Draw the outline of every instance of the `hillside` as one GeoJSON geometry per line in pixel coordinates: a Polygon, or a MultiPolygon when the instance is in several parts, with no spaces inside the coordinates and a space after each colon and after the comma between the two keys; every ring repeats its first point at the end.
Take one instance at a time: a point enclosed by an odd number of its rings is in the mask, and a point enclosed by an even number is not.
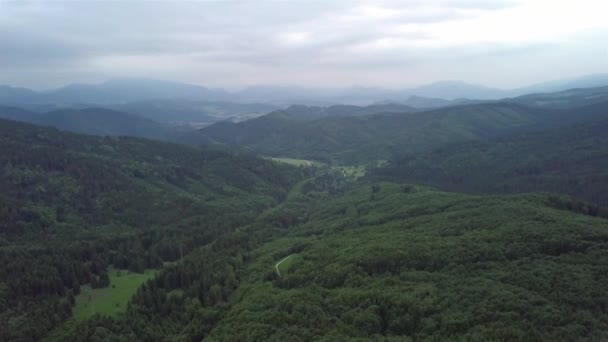
{"type": "Polygon", "coordinates": [[[290,118],[302,120],[310,120],[333,117],[356,117],[373,115],[377,114],[400,113],[407,113],[416,111],[416,109],[407,105],[391,103],[384,104],[377,104],[366,106],[342,105],[336,105],[325,107],[315,106],[293,105],[281,111],[282,112],[287,114],[290,118]]]}
{"type": "Polygon", "coordinates": [[[186,98],[202,100],[224,100],[229,94],[222,90],[217,90],[189,84],[168,81],[145,79],[115,79],[96,84],[70,84],[63,87],[42,92],[38,92],[27,89],[4,86],[0,86],[0,104],[5,105],[46,104],[60,104],[65,106],[72,104],[112,104],[135,101],[155,99],[182,99],[186,98]]]}
{"type": "MultiPolygon", "coordinates": [[[[608,223],[600,207],[555,194],[497,195],[470,195],[441,192],[416,185],[346,179],[338,169],[313,167],[298,169],[252,156],[131,138],[85,136],[0,119],[0,165],[4,165],[0,186],[0,262],[8,266],[0,271],[0,340],[96,341],[115,340],[313,340],[317,339],[470,340],[603,340],[608,325],[607,302],[602,290],[607,282],[608,223]],[[94,305],[103,306],[105,315],[84,314],[94,305]],[[113,307],[99,305],[102,295],[112,296],[113,307]]],[[[417,113],[297,120],[280,111],[245,123],[257,122],[259,131],[274,129],[269,123],[281,123],[284,130],[307,126],[312,135],[320,122],[338,140],[352,144],[352,132],[372,140],[368,127],[375,127],[377,136],[396,137],[405,132],[416,139],[407,149],[437,153],[466,145],[474,146],[504,141],[515,159],[501,161],[506,165],[546,157],[550,166],[564,166],[565,175],[546,175],[548,180],[603,189],[600,164],[585,164],[586,160],[606,161],[601,154],[605,125],[600,104],[576,112],[538,110],[511,104],[484,104],[417,113]],[[577,168],[567,168],[569,161],[563,155],[572,156],[577,168]],[[447,141],[478,140],[449,146],[447,141]],[[577,181],[563,181],[578,171],[577,181]],[[353,123],[367,124],[357,130],[353,123]]],[[[469,172],[478,182],[484,181],[483,175],[469,172]]],[[[228,129],[241,124],[223,123],[228,129]]]]}
{"type": "Polygon", "coordinates": [[[263,233],[266,224],[254,225],[192,255],[181,264],[165,271],[139,291],[132,301],[126,316],[116,319],[98,317],[80,326],[68,336],[71,340],[84,341],[100,336],[110,340],[132,336],[152,340],[163,338],[221,341],[263,340],[268,341],[339,340],[565,340],[579,339],[600,340],[607,338],[608,318],[605,309],[608,302],[602,290],[607,282],[606,257],[608,234],[608,221],[560,209],[569,199],[542,195],[498,197],[462,195],[438,192],[424,188],[386,183],[375,183],[360,186],[331,200],[318,203],[307,221],[286,230],[263,233]],[[209,276],[197,278],[199,268],[206,268],[209,276]]]}
{"type": "Polygon", "coordinates": [[[570,89],[605,87],[608,86],[608,73],[599,73],[597,74],[590,74],[568,79],[563,79],[539,83],[513,90],[516,95],[520,95],[538,93],[559,92],[570,89]]]}
{"type": "Polygon", "coordinates": [[[537,124],[547,118],[550,113],[542,110],[529,108],[514,104],[502,103],[452,107],[430,111],[404,114],[382,114],[358,117],[328,117],[305,121],[293,119],[289,113],[274,113],[240,123],[225,122],[216,124],[184,137],[183,141],[195,144],[220,144],[247,148],[257,153],[270,156],[335,161],[350,164],[357,164],[383,159],[389,159],[407,152],[424,151],[449,143],[491,137],[515,129],[537,124]]]}
{"type": "Polygon", "coordinates": [[[590,119],[563,127],[510,135],[485,141],[478,141],[441,147],[429,153],[413,154],[392,163],[385,168],[376,170],[376,176],[396,180],[430,185],[453,191],[503,193],[545,191],[565,193],[598,205],[608,206],[608,194],[604,191],[608,186],[608,156],[606,148],[608,144],[608,104],[589,107],[587,111],[581,111],[580,119],[586,117],[590,119]]]}
{"type": "Polygon", "coordinates": [[[164,100],[160,99],[158,100],[144,100],[120,104],[109,105],[108,107],[121,111],[130,113],[153,120],[157,122],[169,124],[186,124],[191,123],[197,125],[208,125],[223,120],[242,120],[268,113],[280,108],[273,105],[257,103],[241,103],[180,99],[164,100]]]}
{"type": "Polygon", "coordinates": [[[523,105],[550,108],[566,109],[590,105],[605,103],[608,99],[608,87],[604,86],[605,87],[587,88],[580,88],[570,89],[562,91],[549,93],[534,93],[503,100],[509,102],[518,103],[523,105]]]}
{"type": "Polygon", "coordinates": [[[65,109],[60,109],[42,113],[37,113],[13,107],[0,107],[0,118],[26,122],[38,125],[49,126],[68,131],[87,134],[117,136],[129,136],[140,137],[163,140],[175,140],[176,133],[171,127],[163,125],[148,119],[127,113],[103,108],[65,109]]]}
{"type": "Polygon", "coordinates": [[[85,283],[94,288],[109,286],[107,270],[110,266],[135,272],[150,268],[160,268],[163,263],[172,261],[254,219],[259,213],[276,205],[285,199],[290,189],[303,175],[296,169],[246,155],[238,155],[140,139],[84,136],[12,121],[0,120],[0,162],[2,166],[0,183],[0,262],[5,266],[0,269],[0,340],[37,340],[71,315],[71,301],[85,283]]]}

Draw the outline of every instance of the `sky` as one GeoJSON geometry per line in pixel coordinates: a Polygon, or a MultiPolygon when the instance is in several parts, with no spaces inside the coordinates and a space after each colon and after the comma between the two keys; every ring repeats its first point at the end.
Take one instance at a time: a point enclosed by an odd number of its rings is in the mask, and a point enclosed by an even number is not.
{"type": "Polygon", "coordinates": [[[93,83],[116,78],[146,78],[163,79],[231,89],[253,85],[283,85],[311,87],[344,87],[355,86],[396,88],[414,86],[442,80],[458,80],[500,88],[511,88],[552,80],[608,72],[608,0],[424,0],[381,1],[327,0],[156,1],[131,0],[115,1],[87,0],[58,1],[0,0],[0,83],[42,89],[73,83],[93,83]]]}

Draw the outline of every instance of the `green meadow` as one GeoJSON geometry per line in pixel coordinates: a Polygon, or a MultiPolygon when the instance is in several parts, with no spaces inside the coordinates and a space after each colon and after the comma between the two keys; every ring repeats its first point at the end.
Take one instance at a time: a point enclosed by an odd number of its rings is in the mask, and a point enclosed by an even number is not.
{"type": "Polygon", "coordinates": [[[314,161],[302,159],[282,158],[274,158],[274,157],[269,159],[281,163],[283,163],[299,167],[300,166],[318,166],[319,164],[320,163],[314,161]]]}
{"type": "Polygon", "coordinates": [[[143,273],[134,273],[122,270],[118,270],[112,269],[109,274],[110,278],[110,286],[103,288],[93,289],[88,285],[81,287],[81,293],[76,298],[76,303],[73,309],[73,315],[74,319],[80,321],[88,318],[97,313],[110,316],[115,316],[125,311],[129,300],[144,282],[154,277],[156,270],[147,270],[143,273]]]}

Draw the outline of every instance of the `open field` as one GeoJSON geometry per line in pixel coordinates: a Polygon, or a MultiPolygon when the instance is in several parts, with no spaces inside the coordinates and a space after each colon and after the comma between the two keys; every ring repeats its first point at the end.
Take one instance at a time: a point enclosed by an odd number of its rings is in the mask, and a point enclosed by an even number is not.
{"type": "Polygon", "coordinates": [[[317,166],[321,163],[314,161],[301,159],[283,158],[276,158],[272,157],[274,158],[268,158],[270,159],[277,162],[289,164],[295,166],[317,166]]]}
{"type": "Polygon", "coordinates": [[[344,176],[355,179],[365,176],[366,172],[365,167],[361,165],[357,166],[342,166],[336,167],[343,172],[344,176]]]}
{"type": "Polygon", "coordinates": [[[109,271],[110,282],[110,286],[103,288],[93,289],[88,285],[81,287],[81,293],[76,298],[76,303],[73,309],[73,318],[76,320],[83,320],[98,313],[110,316],[115,316],[120,313],[125,311],[128,302],[131,297],[144,282],[151,278],[156,274],[157,270],[147,270],[142,274],[113,269],[109,271]]]}

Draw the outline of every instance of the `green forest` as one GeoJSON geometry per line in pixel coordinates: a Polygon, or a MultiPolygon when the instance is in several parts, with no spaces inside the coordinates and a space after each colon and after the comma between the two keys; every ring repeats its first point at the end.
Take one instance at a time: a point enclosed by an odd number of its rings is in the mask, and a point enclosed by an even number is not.
{"type": "Polygon", "coordinates": [[[284,341],[337,340],[439,341],[448,340],[485,341],[608,340],[608,246],[606,104],[588,104],[558,109],[502,102],[465,105],[425,111],[377,113],[395,107],[296,107],[239,123],[219,123],[181,137],[172,143],[115,135],[86,135],[9,120],[0,120],[0,322],[0,341],[284,341]]]}
{"type": "Polygon", "coordinates": [[[258,214],[284,201],[292,186],[305,176],[300,170],[255,157],[129,138],[83,136],[9,121],[0,121],[1,166],[0,191],[0,259],[3,266],[0,270],[0,340],[37,340],[70,316],[76,297],[84,285],[96,288],[110,287],[109,266],[129,272],[142,272],[146,269],[161,269],[164,264],[179,261],[183,256],[254,219],[258,214]]]}
{"type": "Polygon", "coordinates": [[[608,0],[559,1],[537,0],[367,0],[341,1],[275,0],[0,0],[0,342],[608,342],[608,0]]]}
{"type": "Polygon", "coordinates": [[[412,154],[393,161],[389,166],[376,170],[374,177],[430,185],[453,191],[483,193],[554,192],[565,193],[593,204],[598,208],[608,206],[608,194],[605,189],[608,184],[608,156],[606,149],[608,145],[608,121],[596,119],[545,130],[513,134],[493,139],[454,144],[435,149],[427,153],[412,154]]]}

